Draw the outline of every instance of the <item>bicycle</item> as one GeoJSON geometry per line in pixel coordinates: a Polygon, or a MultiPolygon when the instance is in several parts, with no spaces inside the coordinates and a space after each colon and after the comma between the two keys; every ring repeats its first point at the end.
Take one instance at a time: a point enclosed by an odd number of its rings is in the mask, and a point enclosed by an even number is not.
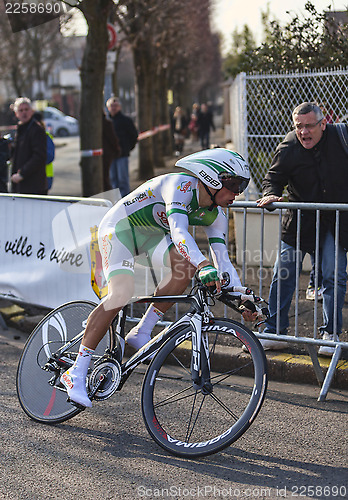
{"type": "MultiPolygon", "coordinates": [[[[106,400],[122,388],[129,376],[140,363],[150,361],[143,380],[141,397],[143,418],[147,429],[154,441],[168,452],[181,457],[190,458],[206,456],[220,451],[238,439],[254,421],[263,403],[267,387],[267,363],[263,348],[254,334],[242,324],[231,319],[214,318],[210,310],[211,304],[217,300],[238,312],[242,312],[241,297],[252,299],[243,304],[250,309],[257,309],[267,315],[262,298],[256,297],[246,288],[232,288],[224,287],[219,295],[212,295],[206,286],[198,282],[188,295],[172,296],[148,296],[137,298],[136,303],[163,302],[190,303],[190,309],[186,314],[161,332],[128,359],[123,359],[127,305],[117,316],[93,355],[86,381],[89,397],[96,401],[106,400]],[[221,352],[234,348],[238,347],[238,357],[234,366],[223,366],[221,352]],[[247,346],[248,355],[239,350],[243,345],[247,346]],[[239,375],[247,376],[243,380],[239,375]]],[[[35,421],[51,424],[64,422],[80,412],[85,408],[68,400],[65,389],[59,381],[60,377],[74,362],[88,316],[96,304],[86,301],[74,301],[63,305],[52,311],[39,323],[27,340],[19,362],[16,380],[18,399],[25,413],[35,421]]]]}

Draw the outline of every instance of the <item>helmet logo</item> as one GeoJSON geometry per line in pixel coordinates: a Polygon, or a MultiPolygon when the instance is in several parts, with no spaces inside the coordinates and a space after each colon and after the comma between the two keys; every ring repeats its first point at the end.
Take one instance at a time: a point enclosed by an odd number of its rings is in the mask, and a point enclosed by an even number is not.
{"type": "Polygon", "coordinates": [[[214,186],[219,187],[220,185],[220,183],[207,174],[204,170],[201,170],[199,173],[199,175],[207,181],[211,183],[214,186]]]}

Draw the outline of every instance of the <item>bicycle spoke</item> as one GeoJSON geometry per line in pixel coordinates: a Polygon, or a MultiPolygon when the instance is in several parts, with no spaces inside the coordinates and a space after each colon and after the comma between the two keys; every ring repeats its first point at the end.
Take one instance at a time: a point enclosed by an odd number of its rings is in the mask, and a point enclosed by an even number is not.
{"type": "Polygon", "coordinates": [[[185,366],[177,357],[177,356],[172,353],[171,354],[171,358],[175,358],[174,359],[178,364],[187,374],[191,376],[191,371],[187,368],[185,366]]]}
{"type": "Polygon", "coordinates": [[[191,413],[186,434],[185,441],[188,442],[192,435],[195,425],[197,421],[203,405],[205,398],[205,396],[203,396],[203,398],[199,408],[197,412],[197,414],[193,424],[192,427],[191,432],[190,430],[190,426],[192,419],[192,418],[194,411],[195,404],[197,397],[197,390],[195,396],[192,406],[191,413]]]}
{"type": "Polygon", "coordinates": [[[236,420],[234,421],[238,421],[239,417],[234,414],[233,411],[228,408],[214,393],[209,393],[209,396],[215,401],[231,416],[236,420]]]}
{"type": "Polygon", "coordinates": [[[244,365],[241,367],[236,368],[227,372],[221,373],[211,377],[211,380],[214,380],[218,378],[219,377],[221,377],[221,380],[217,380],[213,385],[215,385],[219,384],[231,376],[239,372],[240,370],[249,366],[253,364],[250,361],[248,364],[244,365]]]}
{"type": "Polygon", "coordinates": [[[190,390],[193,390],[192,386],[191,386],[184,389],[174,394],[161,401],[160,401],[153,405],[155,406],[153,407],[158,408],[162,406],[180,401],[189,397],[195,396],[194,395],[194,393],[192,393],[182,397],[177,397],[184,393],[190,390]]]}

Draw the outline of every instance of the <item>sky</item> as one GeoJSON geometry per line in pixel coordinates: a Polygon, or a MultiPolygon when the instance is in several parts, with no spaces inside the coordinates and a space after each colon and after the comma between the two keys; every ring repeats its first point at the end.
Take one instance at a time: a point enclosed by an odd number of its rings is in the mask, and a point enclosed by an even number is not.
{"type": "MultiPolygon", "coordinates": [[[[213,27],[218,31],[223,33],[225,40],[225,49],[229,50],[230,46],[231,35],[235,28],[241,30],[245,23],[248,25],[255,36],[257,42],[261,41],[262,28],[261,19],[261,11],[265,11],[267,7],[267,3],[269,4],[271,17],[279,20],[281,24],[286,24],[293,16],[286,13],[288,11],[294,14],[300,14],[305,12],[304,7],[306,0],[291,0],[291,2],[284,0],[270,0],[268,3],[267,0],[214,0],[216,5],[213,15],[213,27]]],[[[323,12],[324,10],[328,10],[328,6],[331,5],[331,10],[345,10],[348,4],[348,0],[310,0],[319,12],[323,12]]]]}

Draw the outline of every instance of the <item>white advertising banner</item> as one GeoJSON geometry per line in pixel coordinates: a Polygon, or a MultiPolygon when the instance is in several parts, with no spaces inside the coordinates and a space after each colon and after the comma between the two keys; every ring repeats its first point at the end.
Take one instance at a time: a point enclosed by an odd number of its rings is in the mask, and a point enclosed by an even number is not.
{"type": "Polygon", "coordinates": [[[72,300],[90,300],[98,302],[97,296],[92,289],[105,288],[105,282],[101,270],[101,262],[97,239],[97,228],[103,216],[111,208],[111,202],[106,200],[82,199],[78,202],[74,199],[53,197],[35,197],[15,195],[0,195],[0,295],[11,296],[32,304],[53,308],[72,300]]]}

